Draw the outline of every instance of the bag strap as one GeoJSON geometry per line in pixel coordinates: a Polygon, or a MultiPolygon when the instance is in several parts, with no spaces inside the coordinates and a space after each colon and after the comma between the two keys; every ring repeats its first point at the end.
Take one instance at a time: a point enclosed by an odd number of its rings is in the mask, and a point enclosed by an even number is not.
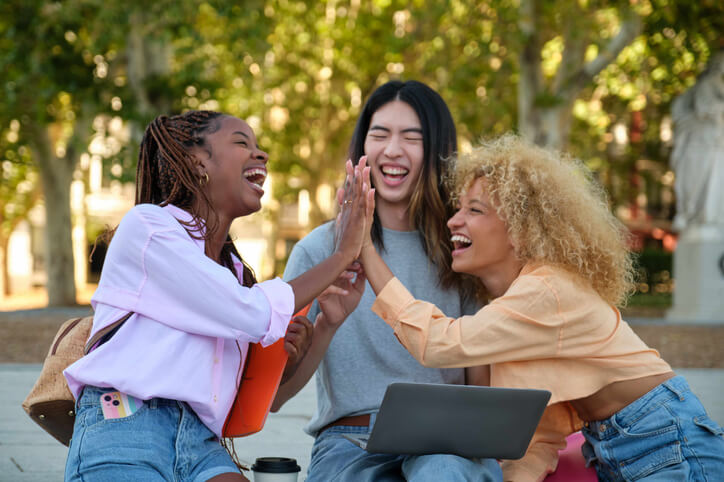
{"type": "Polygon", "coordinates": [[[115,332],[134,312],[129,312],[118,320],[101,329],[92,336],[85,345],[84,351],[84,355],[86,355],[95,348],[97,344],[106,342],[115,332]]]}
{"type": "Polygon", "coordinates": [[[81,322],[83,321],[84,317],[79,317],[70,322],[60,334],[56,335],[55,339],[50,351],[49,355],[55,355],[57,351],[59,345],[63,338],[81,322]]]}

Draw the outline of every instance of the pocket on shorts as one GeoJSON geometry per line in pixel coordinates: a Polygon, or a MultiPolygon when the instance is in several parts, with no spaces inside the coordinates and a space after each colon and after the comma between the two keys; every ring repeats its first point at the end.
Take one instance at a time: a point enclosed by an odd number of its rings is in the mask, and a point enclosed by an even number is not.
{"type": "Polygon", "coordinates": [[[627,428],[621,428],[621,435],[616,442],[616,450],[621,472],[627,480],[637,480],[663,468],[679,464],[684,460],[681,448],[679,427],[676,419],[665,408],[652,411],[627,428]]]}
{"type": "Polygon", "coordinates": [[[699,417],[694,417],[693,422],[698,426],[719,437],[724,437],[724,429],[711,419],[707,416],[697,416],[699,417]]]}
{"type": "Polygon", "coordinates": [[[626,480],[638,480],[666,467],[670,467],[682,463],[684,459],[682,453],[680,443],[677,441],[664,446],[660,446],[636,459],[630,459],[622,462],[620,469],[626,480]]]}
{"type": "Polygon", "coordinates": [[[89,413],[86,419],[86,430],[90,431],[94,431],[106,426],[128,424],[135,421],[138,418],[142,416],[148,409],[147,403],[143,403],[138,409],[131,414],[123,417],[118,418],[106,419],[103,414],[103,410],[100,404],[94,405],[90,408],[89,413]]]}

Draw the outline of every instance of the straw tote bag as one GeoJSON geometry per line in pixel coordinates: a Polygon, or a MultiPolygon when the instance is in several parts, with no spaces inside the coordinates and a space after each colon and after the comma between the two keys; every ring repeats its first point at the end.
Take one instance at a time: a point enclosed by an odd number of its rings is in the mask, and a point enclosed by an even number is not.
{"type": "Polygon", "coordinates": [[[68,446],[72,435],[75,416],[75,400],[63,375],[63,370],[89,352],[100,342],[105,342],[133,313],[129,313],[96,333],[93,338],[89,339],[93,321],[93,316],[70,319],[63,323],[55,336],[44,362],[39,376],[30,392],[22,403],[23,408],[38,425],[63,444],[68,446]]]}

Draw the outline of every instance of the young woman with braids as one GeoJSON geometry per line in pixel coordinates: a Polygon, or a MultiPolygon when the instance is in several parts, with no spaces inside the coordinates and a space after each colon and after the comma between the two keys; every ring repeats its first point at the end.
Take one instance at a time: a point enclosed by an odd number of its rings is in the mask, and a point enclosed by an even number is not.
{"type": "Polygon", "coordinates": [[[127,314],[132,313],[111,338],[64,371],[70,388],[77,401],[77,415],[66,466],[65,480],[246,480],[220,442],[221,431],[236,392],[249,343],[268,345],[283,337],[290,360],[288,377],[309,346],[311,323],[300,317],[287,329],[290,317],[326,288],[358,256],[364,231],[364,212],[369,190],[369,170],[362,165],[355,170],[356,176],[346,190],[336,248],[328,257],[287,283],[279,279],[257,283],[253,274],[231,242],[228,233],[232,220],[260,210],[268,155],[258,147],[253,129],[243,120],[216,112],[194,111],[172,117],[160,116],[148,125],[141,144],[137,173],[135,206],[124,216],[110,243],[98,288],[92,299],[95,332],[127,314]]]}

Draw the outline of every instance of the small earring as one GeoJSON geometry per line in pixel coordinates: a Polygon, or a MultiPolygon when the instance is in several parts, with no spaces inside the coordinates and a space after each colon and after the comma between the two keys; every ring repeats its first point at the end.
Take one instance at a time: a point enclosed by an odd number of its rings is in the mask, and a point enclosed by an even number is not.
{"type": "Polygon", "coordinates": [[[209,178],[208,173],[204,173],[203,178],[202,176],[199,180],[199,184],[202,186],[203,186],[209,182],[209,178]]]}

